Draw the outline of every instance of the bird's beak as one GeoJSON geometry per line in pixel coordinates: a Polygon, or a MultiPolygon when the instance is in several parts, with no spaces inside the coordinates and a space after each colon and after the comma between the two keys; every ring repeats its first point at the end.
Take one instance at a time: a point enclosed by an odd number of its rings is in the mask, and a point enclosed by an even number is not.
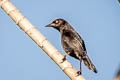
{"type": "Polygon", "coordinates": [[[46,27],[52,27],[56,26],[52,23],[45,26],[46,27]]]}
{"type": "Polygon", "coordinates": [[[44,27],[50,27],[52,25],[49,24],[44,27]]]}

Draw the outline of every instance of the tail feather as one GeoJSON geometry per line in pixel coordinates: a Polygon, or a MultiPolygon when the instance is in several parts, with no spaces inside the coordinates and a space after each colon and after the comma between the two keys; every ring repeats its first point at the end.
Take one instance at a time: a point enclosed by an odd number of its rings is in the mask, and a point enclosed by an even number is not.
{"type": "Polygon", "coordinates": [[[84,53],[82,57],[83,59],[84,64],[89,68],[87,69],[89,69],[96,73],[98,72],[96,68],[91,61],[86,53],[84,53]]]}

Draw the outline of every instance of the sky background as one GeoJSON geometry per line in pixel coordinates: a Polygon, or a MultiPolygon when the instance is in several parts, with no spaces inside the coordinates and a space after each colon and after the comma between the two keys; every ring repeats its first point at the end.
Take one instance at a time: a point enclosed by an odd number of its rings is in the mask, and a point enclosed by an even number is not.
{"type": "MultiPolygon", "coordinates": [[[[65,53],[61,45],[60,39],[60,35],[58,31],[52,28],[48,28],[44,27],[46,25],[50,23],[54,20],[58,18],[62,18],[68,21],[82,37],[84,39],[86,46],[88,54],[88,55],[98,70],[98,73],[96,74],[86,68],[82,62],[82,67],[83,75],[86,79],[87,80],[113,80],[114,76],[115,76],[117,71],[120,66],[120,5],[117,0],[38,0],[40,1],[34,0],[10,0],[32,24],[36,26],[36,27],[43,35],[47,37],[47,38],[61,53],[65,53]]],[[[0,63],[0,80],[70,80],[61,70],[33,41],[18,27],[2,9],[0,9],[0,63]]],[[[75,59],[68,56],[67,59],[76,69],[79,69],[79,61],[75,60],[75,59]]]]}

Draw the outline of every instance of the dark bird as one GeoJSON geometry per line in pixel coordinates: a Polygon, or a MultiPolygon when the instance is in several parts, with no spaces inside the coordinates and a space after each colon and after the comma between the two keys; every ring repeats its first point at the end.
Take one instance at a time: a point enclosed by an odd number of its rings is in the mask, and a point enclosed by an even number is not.
{"type": "Polygon", "coordinates": [[[82,73],[81,66],[82,59],[84,63],[88,68],[96,73],[97,73],[97,70],[89,58],[87,54],[87,53],[84,41],[83,40],[80,36],[72,27],[68,22],[63,19],[58,19],[54,20],[51,24],[49,24],[45,27],[52,27],[58,30],[61,34],[61,41],[63,48],[67,54],[75,58],[76,59],[80,60],[80,70],[78,71],[80,75],[82,73]]]}

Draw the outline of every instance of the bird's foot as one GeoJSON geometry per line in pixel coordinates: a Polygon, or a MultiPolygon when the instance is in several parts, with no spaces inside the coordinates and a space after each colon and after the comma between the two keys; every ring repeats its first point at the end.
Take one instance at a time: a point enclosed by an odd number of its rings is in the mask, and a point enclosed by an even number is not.
{"type": "Polygon", "coordinates": [[[75,75],[75,76],[82,75],[82,71],[80,70],[78,70],[75,75]]]}
{"type": "Polygon", "coordinates": [[[64,54],[62,54],[63,57],[61,61],[59,62],[63,63],[66,59],[67,54],[62,53],[64,54]]]}
{"type": "Polygon", "coordinates": [[[82,71],[80,70],[79,70],[76,72],[80,75],[82,75],[82,71]]]}

